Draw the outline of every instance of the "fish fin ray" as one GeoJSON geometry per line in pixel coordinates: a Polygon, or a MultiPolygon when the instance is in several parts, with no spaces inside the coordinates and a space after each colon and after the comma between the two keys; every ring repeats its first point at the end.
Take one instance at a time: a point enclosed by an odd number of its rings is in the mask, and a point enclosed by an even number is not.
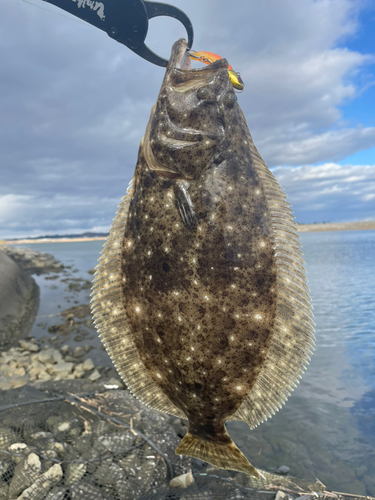
{"type": "Polygon", "coordinates": [[[180,214],[182,220],[186,227],[191,230],[195,229],[198,223],[198,220],[194,210],[194,207],[187,189],[182,183],[176,182],[175,189],[174,187],[175,202],[180,214]]]}
{"type": "Polygon", "coordinates": [[[132,181],[128,188],[127,193],[119,207],[108,237],[102,251],[102,255],[96,268],[91,296],[91,308],[95,326],[104,345],[118,372],[132,394],[143,403],[154,409],[162,411],[181,418],[186,418],[183,412],[177,408],[161,390],[153,380],[147,371],[140,357],[127,325],[123,303],[121,280],[122,243],[130,204],[133,194],[132,181]]]}
{"type": "Polygon", "coordinates": [[[188,432],[181,441],[175,452],[178,455],[183,455],[190,456],[211,464],[222,469],[234,470],[246,473],[258,478],[260,477],[260,473],[254,468],[243,454],[232,441],[224,444],[203,440],[188,432]]]}
{"type": "Polygon", "coordinates": [[[308,292],[307,281],[302,259],[303,255],[299,249],[297,227],[283,191],[259,154],[250,137],[250,147],[256,170],[263,183],[264,192],[271,216],[272,237],[274,244],[274,252],[277,270],[278,298],[273,336],[262,368],[250,392],[237,411],[231,416],[229,420],[242,420],[253,428],[269,418],[284,404],[297,384],[309,361],[309,356],[312,352],[315,344],[314,327],[311,302],[308,292]]]}

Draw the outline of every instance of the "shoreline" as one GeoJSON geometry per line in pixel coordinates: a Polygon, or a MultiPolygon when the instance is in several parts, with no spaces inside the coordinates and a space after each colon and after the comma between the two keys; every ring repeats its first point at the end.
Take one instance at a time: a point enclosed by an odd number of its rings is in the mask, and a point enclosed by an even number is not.
{"type": "MultiPolygon", "coordinates": [[[[364,230],[375,230],[375,220],[370,221],[351,222],[329,223],[305,224],[297,224],[298,228],[298,232],[310,232],[333,231],[364,230]]],[[[52,238],[30,239],[0,240],[0,245],[47,243],[66,243],[92,241],[105,241],[108,237],[87,237],[67,238],[64,237],[60,238],[52,238]]]]}

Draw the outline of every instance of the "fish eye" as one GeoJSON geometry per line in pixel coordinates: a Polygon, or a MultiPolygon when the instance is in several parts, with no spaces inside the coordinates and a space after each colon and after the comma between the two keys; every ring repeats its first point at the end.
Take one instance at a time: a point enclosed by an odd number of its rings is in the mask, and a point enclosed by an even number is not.
{"type": "Polygon", "coordinates": [[[197,90],[197,95],[198,99],[202,100],[204,99],[208,99],[210,96],[210,92],[208,88],[206,87],[202,87],[197,90]]]}
{"type": "Polygon", "coordinates": [[[229,108],[233,108],[234,105],[237,100],[237,96],[233,93],[231,92],[226,94],[223,100],[224,105],[229,108]]]}

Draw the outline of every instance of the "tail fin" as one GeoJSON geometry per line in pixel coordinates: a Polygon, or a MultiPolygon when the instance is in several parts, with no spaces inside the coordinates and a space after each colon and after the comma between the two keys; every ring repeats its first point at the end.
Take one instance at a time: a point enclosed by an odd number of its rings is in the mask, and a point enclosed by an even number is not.
{"type": "Polygon", "coordinates": [[[222,469],[226,469],[235,470],[249,474],[258,478],[261,477],[259,472],[252,466],[243,454],[232,441],[224,444],[204,440],[197,437],[188,432],[182,440],[177,448],[175,453],[178,455],[185,455],[200,459],[222,469]]]}

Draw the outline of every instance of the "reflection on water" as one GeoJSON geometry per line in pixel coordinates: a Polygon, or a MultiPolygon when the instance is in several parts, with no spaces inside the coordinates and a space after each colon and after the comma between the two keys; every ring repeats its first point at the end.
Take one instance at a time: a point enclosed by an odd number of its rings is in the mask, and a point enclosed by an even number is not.
{"type": "MultiPolygon", "coordinates": [[[[309,479],[319,478],[328,488],[359,494],[375,494],[375,285],[375,231],[348,231],[341,232],[305,233],[301,234],[315,316],[317,345],[309,367],[300,384],[292,395],[284,408],[271,419],[253,431],[249,431],[246,425],[239,422],[229,422],[228,428],[233,438],[255,466],[271,470],[283,464],[289,465],[292,474],[309,479]]],[[[51,253],[66,265],[72,265],[77,277],[92,279],[86,272],[95,265],[102,245],[102,241],[94,242],[51,244],[35,244],[32,248],[51,253]]],[[[38,316],[56,313],[77,303],[89,303],[89,289],[71,293],[64,285],[47,280],[42,276],[36,278],[41,288],[41,307],[38,316]]],[[[97,355],[101,365],[111,365],[108,356],[101,350],[97,355]]],[[[32,334],[40,336],[46,332],[34,325],[32,334]]],[[[93,345],[99,345],[94,332],[90,341],[93,345]]]]}
{"type": "Polygon", "coordinates": [[[330,488],[360,494],[375,494],[375,288],[374,284],[375,266],[375,231],[350,231],[344,232],[306,233],[301,234],[316,323],[316,350],[306,373],[284,408],[269,421],[250,433],[240,424],[234,422],[229,424],[231,434],[253,463],[261,467],[277,467],[283,463],[290,466],[292,474],[312,479],[317,477],[330,488]]]}

